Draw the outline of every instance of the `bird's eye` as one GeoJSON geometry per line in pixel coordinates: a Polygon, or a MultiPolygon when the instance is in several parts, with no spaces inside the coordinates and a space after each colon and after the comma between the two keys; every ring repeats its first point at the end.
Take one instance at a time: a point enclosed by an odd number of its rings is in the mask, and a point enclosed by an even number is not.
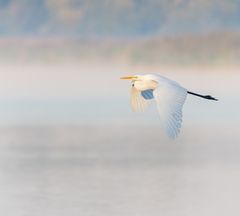
{"type": "Polygon", "coordinates": [[[132,87],[134,87],[134,83],[132,83],[132,87]]]}

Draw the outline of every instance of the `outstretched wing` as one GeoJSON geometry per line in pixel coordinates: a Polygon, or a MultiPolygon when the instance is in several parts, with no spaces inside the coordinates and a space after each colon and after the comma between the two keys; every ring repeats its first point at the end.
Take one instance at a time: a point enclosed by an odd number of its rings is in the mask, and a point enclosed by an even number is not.
{"type": "Polygon", "coordinates": [[[165,131],[170,138],[176,138],[178,135],[180,131],[182,120],[182,108],[187,96],[187,90],[180,86],[175,83],[167,82],[163,82],[159,84],[159,85],[153,92],[154,97],[157,103],[157,106],[160,117],[165,131]]]}
{"type": "Polygon", "coordinates": [[[133,111],[136,112],[142,112],[146,110],[144,109],[146,109],[148,105],[148,101],[143,98],[148,97],[150,97],[150,95],[143,97],[141,91],[139,91],[134,87],[132,87],[131,90],[131,106],[133,111]]]}

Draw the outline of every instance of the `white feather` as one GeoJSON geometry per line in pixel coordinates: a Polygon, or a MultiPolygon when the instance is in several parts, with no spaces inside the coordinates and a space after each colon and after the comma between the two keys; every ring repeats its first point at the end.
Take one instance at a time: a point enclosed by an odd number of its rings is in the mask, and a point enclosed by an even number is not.
{"type": "Polygon", "coordinates": [[[154,98],[156,101],[158,110],[161,120],[164,129],[170,138],[176,138],[178,135],[180,131],[182,120],[182,108],[187,96],[187,90],[175,82],[161,76],[159,76],[153,75],[157,81],[159,85],[158,86],[153,92],[154,98]]]}
{"type": "Polygon", "coordinates": [[[143,97],[142,98],[141,91],[139,91],[134,87],[132,87],[131,90],[131,106],[133,111],[136,112],[141,112],[145,111],[146,107],[147,109],[148,103],[143,97]]]}

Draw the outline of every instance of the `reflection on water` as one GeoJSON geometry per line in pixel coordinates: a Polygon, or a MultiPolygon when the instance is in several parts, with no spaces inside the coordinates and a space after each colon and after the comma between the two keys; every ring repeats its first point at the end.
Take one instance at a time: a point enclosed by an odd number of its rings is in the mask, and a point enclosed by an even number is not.
{"type": "Polygon", "coordinates": [[[104,216],[122,215],[137,216],[162,215],[166,216],[175,215],[191,216],[196,215],[240,215],[239,201],[240,197],[240,145],[240,137],[236,129],[227,130],[219,129],[185,129],[185,133],[176,141],[168,141],[157,127],[148,128],[122,127],[118,126],[110,128],[90,127],[24,128],[1,128],[0,133],[0,207],[2,215],[9,216],[15,215],[22,216],[61,216],[65,215],[104,216]]]}

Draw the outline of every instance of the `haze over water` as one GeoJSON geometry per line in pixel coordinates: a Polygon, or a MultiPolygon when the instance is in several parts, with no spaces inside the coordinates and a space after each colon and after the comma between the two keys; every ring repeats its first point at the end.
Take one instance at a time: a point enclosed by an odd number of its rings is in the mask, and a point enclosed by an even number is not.
{"type": "Polygon", "coordinates": [[[239,182],[240,178],[239,167],[239,156],[240,152],[238,130],[218,130],[199,128],[199,130],[189,129],[184,130],[185,134],[176,141],[168,141],[157,127],[98,127],[90,127],[26,128],[4,128],[0,129],[1,137],[1,164],[0,168],[1,176],[0,186],[1,192],[1,212],[5,215],[90,215],[189,215],[227,215],[239,212],[239,182]]]}
{"type": "Polygon", "coordinates": [[[5,78],[1,85],[1,119],[0,140],[1,163],[0,168],[1,212],[5,215],[54,215],[59,216],[64,215],[136,215],[140,216],[144,215],[223,215],[236,214],[240,211],[238,203],[240,188],[238,183],[240,179],[239,165],[240,143],[239,128],[239,90],[236,84],[239,80],[239,75],[233,71],[227,76],[223,73],[216,77],[214,71],[207,76],[186,72],[163,69],[162,73],[199,92],[203,90],[219,98],[219,102],[208,101],[188,96],[184,109],[184,118],[182,132],[178,140],[172,141],[167,139],[161,128],[156,110],[153,105],[146,113],[138,114],[132,112],[129,105],[129,83],[118,80],[121,75],[134,74],[133,68],[102,67],[101,75],[98,68],[74,66],[50,67],[45,65],[36,67],[21,67],[21,76],[18,77],[19,68],[11,66],[5,67],[5,78]],[[224,83],[228,83],[229,88],[222,88],[224,83]],[[85,77],[78,71],[87,71],[85,77]],[[23,88],[32,90],[26,92],[23,88]]]}

